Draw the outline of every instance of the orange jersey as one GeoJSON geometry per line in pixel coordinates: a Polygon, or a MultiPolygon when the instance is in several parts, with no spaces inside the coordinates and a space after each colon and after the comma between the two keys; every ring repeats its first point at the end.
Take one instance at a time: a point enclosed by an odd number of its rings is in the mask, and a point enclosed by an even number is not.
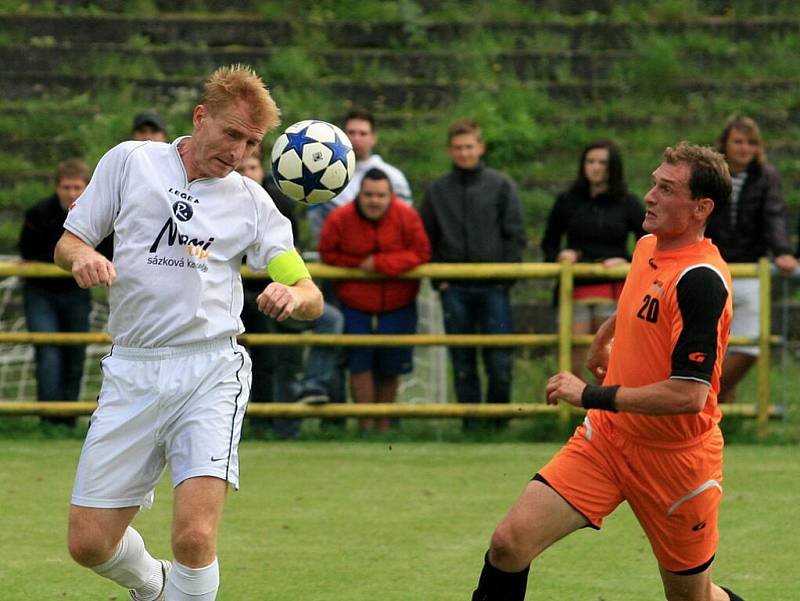
{"type": "Polygon", "coordinates": [[[676,250],[656,251],[656,236],[648,235],[638,241],[617,309],[614,339],[604,385],[639,387],[672,378],[689,379],[709,383],[709,394],[704,408],[700,413],[663,416],[649,416],[626,412],[590,411],[591,421],[599,424],[606,421],[631,437],[658,444],[685,443],[706,434],[716,426],[721,416],[717,403],[721,367],[726,351],[732,313],[732,282],[729,270],[715,245],[708,239],[676,250]]]}

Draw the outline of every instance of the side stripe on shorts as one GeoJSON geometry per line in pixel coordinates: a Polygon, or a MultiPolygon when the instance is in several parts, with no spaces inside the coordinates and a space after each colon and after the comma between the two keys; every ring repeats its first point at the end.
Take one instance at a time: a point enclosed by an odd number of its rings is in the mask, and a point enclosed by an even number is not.
{"type": "Polygon", "coordinates": [[[235,349],[235,354],[238,354],[241,362],[239,367],[236,372],[236,378],[239,384],[239,390],[234,399],[234,410],[231,421],[228,457],[226,464],[226,471],[225,480],[228,480],[230,465],[230,458],[232,453],[234,432],[235,428],[236,417],[238,412],[238,401],[243,389],[243,385],[240,378],[240,372],[245,362],[244,356],[241,351],[235,349]]]}
{"type": "Polygon", "coordinates": [[[722,486],[715,480],[711,479],[706,482],[674,503],[667,512],[667,515],[671,515],[680,505],[712,487],[717,487],[722,492],[722,486]]]}

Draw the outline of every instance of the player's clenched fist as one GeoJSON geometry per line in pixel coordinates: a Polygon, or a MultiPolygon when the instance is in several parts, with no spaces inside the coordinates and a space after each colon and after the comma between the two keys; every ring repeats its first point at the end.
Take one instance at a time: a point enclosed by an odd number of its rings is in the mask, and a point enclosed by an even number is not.
{"type": "Polygon", "coordinates": [[[279,322],[288,319],[296,308],[298,303],[291,289],[287,286],[276,282],[271,282],[256,299],[256,303],[260,311],[279,322]]]}
{"type": "Polygon", "coordinates": [[[101,254],[91,249],[75,257],[72,263],[72,270],[73,276],[77,283],[82,288],[89,288],[93,286],[111,286],[116,279],[117,275],[112,262],[101,254]]]}
{"type": "Polygon", "coordinates": [[[561,400],[578,407],[581,407],[581,397],[586,383],[570,372],[561,372],[548,379],[546,386],[546,398],[547,404],[555,405],[561,400]]]}

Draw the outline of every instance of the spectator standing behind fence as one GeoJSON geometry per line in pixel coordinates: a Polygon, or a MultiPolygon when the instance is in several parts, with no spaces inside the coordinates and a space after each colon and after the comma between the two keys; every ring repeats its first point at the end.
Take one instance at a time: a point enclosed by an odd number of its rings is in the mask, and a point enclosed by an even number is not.
{"type": "MultiPolygon", "coordinates": [[[[628,246],[630,233],[637,239],[643,235],[644,208],[639,200],[629,192],[624,178],[622,158],[616,144],[604,140],[591,143],[583,151],[579,160],[578,177],[566,191],[558,195],[549,215],[541,245],[546,261],[599,262],[608,267],[622,265],[630,260],[628,246]],[[562,240],[566,235],[566,246],[562,249],[562,240]]],[[[580,278],[575,280],[573,295],[573,335],[594,334],[601,324],[613,314],[624,281],[617,280],[580,278]]],[[[575,346],[572,351],[572,372],[582,378],[587,349],[575,346]]]]}
{"type": "Polygon", "coordinates": [[[131,139],[138,141],[155,141],[164,142],[168,141],[166,123],[162,116],[157,112],[153,110],[149,110],[138,113],[134,116],[132,124],[131,139]]]}
{"type": "MultiPolygon", "coordinates": [[[[253,364],[254,385],[251,392],[251,401],[288,403],[296,401],[311,403],[327,402],[337,360],[338,349],[330,347],[312,347],[308,354],[308,359],[303,371],[303,347],[251,346],[249,350],[253,364]],[[297,383],[297,374],[303,373],[301,381],[297,383]]],[[[320,319],[309,321],[290,319],[279,322],[258,310],[256,299],[267,283],[262,279],[244,279],[245,302],[243,306],[242,318],[246,331],[253,333],[298,333],[310,330],[318,334],[341,334],[343,327],[343,317],[337,308],[326,302],[320,319]]],[[[243,161],[236,170],[242,175],[262,184],[281,213],[290,220],[295,241],[298,240],[298,222],[295,212],[296,202],[285,196],[270,177],[265,177],[263,166],[263,147],[243,161]]],[[[270,422],[277,437],[289,439],[296,438],[299,431],[300,419],[275,418],[270,422]]],[[[257,423],[262,420],[250,418],[250,422],[257,423]]]]}
{"type": "MultiPolygon", "coordinates": [[[[356,267],[394,277],[430,260],[430,245],[422,223],[416,211],[399,200],[393,192],[389,177],[382,170],[370,169],[363,177],[360,192],[355,202],[334,210],[324,225],[319,247],[321,258],[325,263],[346,267],[356,267]]],[[[416,298],[419,288],[419,280],[338,280],[335,285],[337,296],[342,304],[347,334],[414,334],[417,326],[416,298]]],[[[399,387],[399,376],[412,370],[413,347],[353,347],[348,350],[351,391],[354,403],[393,403],[396,399],[399,387]]],[[[389,418],[380,418],[377,426],[380,431],[386,431],[391,427],[389,418]]],[[[372,419],[360,419],[361,431],[373,429],[372,419]]]]}
{"type": "Polygon", "coordinates": [[[337,207],[346,205],[354,200],[359,192],[364,174],[371,169],[379,169],[387,175],[395,195],[398,199],[408,204],[412,204],[411,190],[407,179],[400,170],[384,161],[381,156],[372,152],[378,141],[374,115],[365,109],[354,109],[347,114],[343,121],[343,130],[351,141],[356,159],[356,164],[354,174],[347,186],[342,192],[329,202],[322,205],[316,205],[310,208],[309,221],[311,229],[312,245],[317,246],[323,224],[330,212],[337,207]]]}
{"type": "MultiPolygon", "coordinates": [[[[59,163],[55,175],[55,192],[26,211],[19,241],[19,249],[22,260],[52,263],[56,244],[64,231],[63,225],[69,208],[86,188],[91,175],[90,167],[80,159],[70,159],[59,163]]],[[[90,292],[79,287],[72,278],[31,278],[24,279],[23,294],[27,327],[30,332],[88,332],[91,303],[90,292]]],[[[39,401],[76,401],[79,396],[85,356],[85,345],[35,345],[37,397],[39,401]]],[[[42,417],[43,421],[74,426],[75,418],[42,417]]],[[[99,250],[109,257],[111,253],[110,239],[106,239],[99,250]]]]}
{"type": "MultiPolygon", "coordinates": [[[[425,194],[420,211],[422,219],[431,242],[434,262],[477,263],[520,262],[525,242],[521,203],[514,182],[509,176],[484,166],[481,161],[485,149],[480,128],[474,121],[460,120],[451,125],[448,135],[448,151],[454,165],[450,173],[432,182],[425,194]]],[[[441,295],[445,329],[448,334],[511,334],[513,330],[508,281],[497,279],[445,280],[434,283],[441,295]]],[[[482,356],[488,378],[487,403],[510,403],[513,351],[509,348],[483,347],[482,356]]],[[[459,403],[481,403],[481,391],[476,348],[451,347],[456,394],[459,403]]],[[[463,421],[466,429],[473,428],[478,422],[468,419],[463,421]]],[[[493,422],[498,427],[506,422],[498,420],[493,422]]]]}
{"type": "MultiPolygon", "coordinates": [[[[712,239],[728,263],[753,263],[763,256],[771,255],[777,268],[784,273],[792,272],[799,264],[792,254],[787,229],[787,213],[778,172],[767,160],[764,144],[758,125],[753,119],[742,116],[733,116],[728,120],[718,141],[718,150],[725,155],[732,177],[732,192],[730,200],[717,207],[711,217],[705,235],[712,239]]],[[[734,313],[731,336],[759,337],[760,302],[759,281],[754,278],[735,278],[733,285],[734,313]]],[[[758,345],[731,345],[723,365],[719,402],[723,403],[734,402],[737,386],[757,360],[759,353],[758,345]]]]}

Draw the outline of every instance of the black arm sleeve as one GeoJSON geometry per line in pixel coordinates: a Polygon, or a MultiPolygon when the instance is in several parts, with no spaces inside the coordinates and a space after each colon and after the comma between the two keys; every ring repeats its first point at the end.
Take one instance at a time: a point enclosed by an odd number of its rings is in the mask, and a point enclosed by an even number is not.
{"type": "Polygon", "coordinates": [[[677,285],[677,300],[683,323],[681,332],[672,353],[672,370],[671,377],[696,379],[710,384],[713,370],[717,357],[718,333],[718,325],[729,293],[720,274],[707,266],[699,266],[691,269],[682,276],[677,285]]]}

